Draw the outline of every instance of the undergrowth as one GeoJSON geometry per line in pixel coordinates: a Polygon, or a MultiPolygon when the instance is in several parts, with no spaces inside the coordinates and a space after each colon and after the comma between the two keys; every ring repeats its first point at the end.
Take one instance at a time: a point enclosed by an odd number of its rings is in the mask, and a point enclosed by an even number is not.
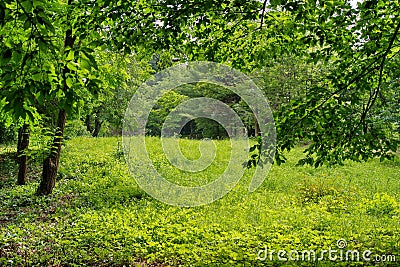
{"type": "MultiPolygon", "coordinates": [[[[282,265],[278,258],[259,260],[259,253],[266,247],[270,250],[314,250],[318,252],[330,249],[338,249],[337,240],[346,240],[346,250],[371,250],[374,255],[394,255],[400,262],[400,194],[400,171],[398,158],[393,162],[382,162],[371,160],[364,164],[348,162],[344,166],[315,168],[295,166],[301,154],[301,147],[288,154],[288,163],[281,166],[273,166],[262,186],[255,192],[249,193],[247,189],[254,170],[246,170],[244,176],[234,190],[220,200],[205,206],[189,208],[181,208],[167,205],[154,199],[139,188],[124,162],[119,138],[89,138],[83,137],[69,140],[63,150],[57,184],[53,196],[37,198],[34,194],[39,179],[33,170],[29,175],[34,175],[27,186],[15,186],[16,170],[11,151],[2,148],[0,156],[0,266],[223,266],[251,266],[282,265]]],[[[161,172],[172,181],[190,184],[192,177],[172,168],[161,154],[159,142],[156,138],[148,138],[151,158],[158,163],[161,172]]],[[[215,175],[224,171],[229,150],[225,140],[215,142],[220,154],[211,168],[196,176],[203,183],[213,180],[215,175]]],[[[376,265],[376,261],[331,261],[326,257],[324,262],[288,260],[285,265],[376,265]]],[[[180,145],[197,146],[196,141],[182,140],[180,145]]]]}

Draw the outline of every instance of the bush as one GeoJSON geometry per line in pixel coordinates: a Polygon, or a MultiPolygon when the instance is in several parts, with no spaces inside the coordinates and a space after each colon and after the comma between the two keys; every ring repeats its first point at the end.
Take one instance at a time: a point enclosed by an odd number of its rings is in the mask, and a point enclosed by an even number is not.
{"type": "Polygon", "coordinates": [[[69,120],[71,121],[67,121],[65,131],[65,139],[68,140],[75,137],[88,136],[90,136],[90,134],[87,130],[84,124],[81,120],[69,120]]]}
{"type": "Polygon", "coordinates": [[[333,186],[329,186],[322,182],[321,181],[317,182],[312,182],[305,180],[303,185],[301,185],[298,189],[298,191],[300,195],[300,201],[302,204],[313,203],[319,203],[322,198],[326,196],[333,196],[337,195],[337,191],[333,186]]]}
{"type": "Polygon", "coordinates": [[[0,144],[8,143],[12,142],[16,140],[16,136],[14,126],[6,127],[1,121],[0,124],[0,144]]]}
{"type": "Polygon", "coordinates": [[[366,210],[367,214],[373,215],[376,216],[395,216],[399,214],[400,212],[400,206],[397,202],[395,198],[390,196],[385,193],[376,193],[373,199],[366,202],[366,210]]]}

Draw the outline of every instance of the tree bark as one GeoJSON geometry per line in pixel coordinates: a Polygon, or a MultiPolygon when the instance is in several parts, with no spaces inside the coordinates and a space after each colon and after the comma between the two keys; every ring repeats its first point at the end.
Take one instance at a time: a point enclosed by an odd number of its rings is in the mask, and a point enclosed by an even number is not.
{"type": "Polygon", "coordinates": [[[255,137],[259,136],[260,129],[259,128],[258,122],[256,117],[254,114],[254,123],[255,137]]]}
{"type": "Polygon", "coordinates": [[[27,163],[28,157],[25,153],[29,145],[29,140],[30,132],[29,125],[25,124],[19,129],[18,134],[17,154],[17,158],[19,166],[17,184],[20,185],[25,185],[27,180],[26,175],[27,177],[27,163]]]}
{"type": "Polygon", "coordinates": [[[100,131],[102,124],[102,122],[96,117],[94,122],[95,124],[94,131],[93,129],[92,136],[94,137],[98,137],[98,135],[100,131]]]}
{"type": "Polygon", "coordinates": [[[91,118],[89,114],[87,115],[85,119],[85,123],[87,130],[92,136],[93,137],[98,137],[98,135],[100,131],[102,124],[102,123],[98,118],[98,114],[96,111],[94,121],[94,128],[91,122],[91,118]]]}
{"type": "Polygon", "coordinates": [[[192,119],[190,122],[189,120],[190,131],[189,135],[189,139],[193,139],[193,122],[194,122],[192,119]]]}
{"type": "Polygon", "coordinates": [[[90,114],[86,115],[85,124],[88,132],[92,133],[93,132],[93,128],[91,124],[90,115],[88,115],[90,114]]]}
{"type": "Polygon", "coordinates": [[[62,144],[63,137],[66,121],[66,110],[60,110],[58,114],[57,126],[56,133],[54,137],[53,142],[51,149],[51,153],[44,159],[43,166],[42,178],[41,182],[37,191],[37,195],[47,195],[51,194],[54,187],[58,170],[62,144]]]}

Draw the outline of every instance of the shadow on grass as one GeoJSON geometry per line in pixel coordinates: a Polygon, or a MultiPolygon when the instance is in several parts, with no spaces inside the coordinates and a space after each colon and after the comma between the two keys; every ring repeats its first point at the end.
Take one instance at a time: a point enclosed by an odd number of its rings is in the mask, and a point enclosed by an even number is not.
{"type": "Polygon", "coordinates": [[[386,166],[396,168],[400,167],[400,155],[398,155],[392,160],[384,160],[381,164],[385,165],[386,166]]]}

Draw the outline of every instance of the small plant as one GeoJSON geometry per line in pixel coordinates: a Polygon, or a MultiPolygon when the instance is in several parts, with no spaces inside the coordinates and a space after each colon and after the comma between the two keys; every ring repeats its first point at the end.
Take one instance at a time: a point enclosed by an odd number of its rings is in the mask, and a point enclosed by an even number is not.
{"type": "Polygon", "coordinates": [[[389,194],[383,193],[376,193],[373,199],[366,202],[366,213],[375,216],[395,216],[399,214],[400,212],[400,206],[399,204],[394,197],[387,195],[389,194]]]}
{"type": "Polygon", "coordinates": [[[124,158],[124,152],[121,144],[119,140],[117,143],[117,148],[114,152],[113,155],[116,159],[121,160],[125,159],[124,158]]]}
{"type": "Polygon", "coordinates": [[[322,198],[321,199],[319,203],[324,206],[325,206],[327,211],[329,212],[333,212],[338,213],[343,212],[347,210],[349,206],[349,197],[346,196],[342,194],[338,194],[336,195],[327,195],[322,198]]]}
{"type": "Polygon", "coordinates": [[[303,185],[298,188],[298,190],[300,194],[300,201],[302,204],[315,203],[319,203],[321,199],[325,196],[334,196],[338,194],[338,191],[332,186],[326,185],[326,184],[321,182],[321,181],[315,183],[305,180],[303,185]]]}

